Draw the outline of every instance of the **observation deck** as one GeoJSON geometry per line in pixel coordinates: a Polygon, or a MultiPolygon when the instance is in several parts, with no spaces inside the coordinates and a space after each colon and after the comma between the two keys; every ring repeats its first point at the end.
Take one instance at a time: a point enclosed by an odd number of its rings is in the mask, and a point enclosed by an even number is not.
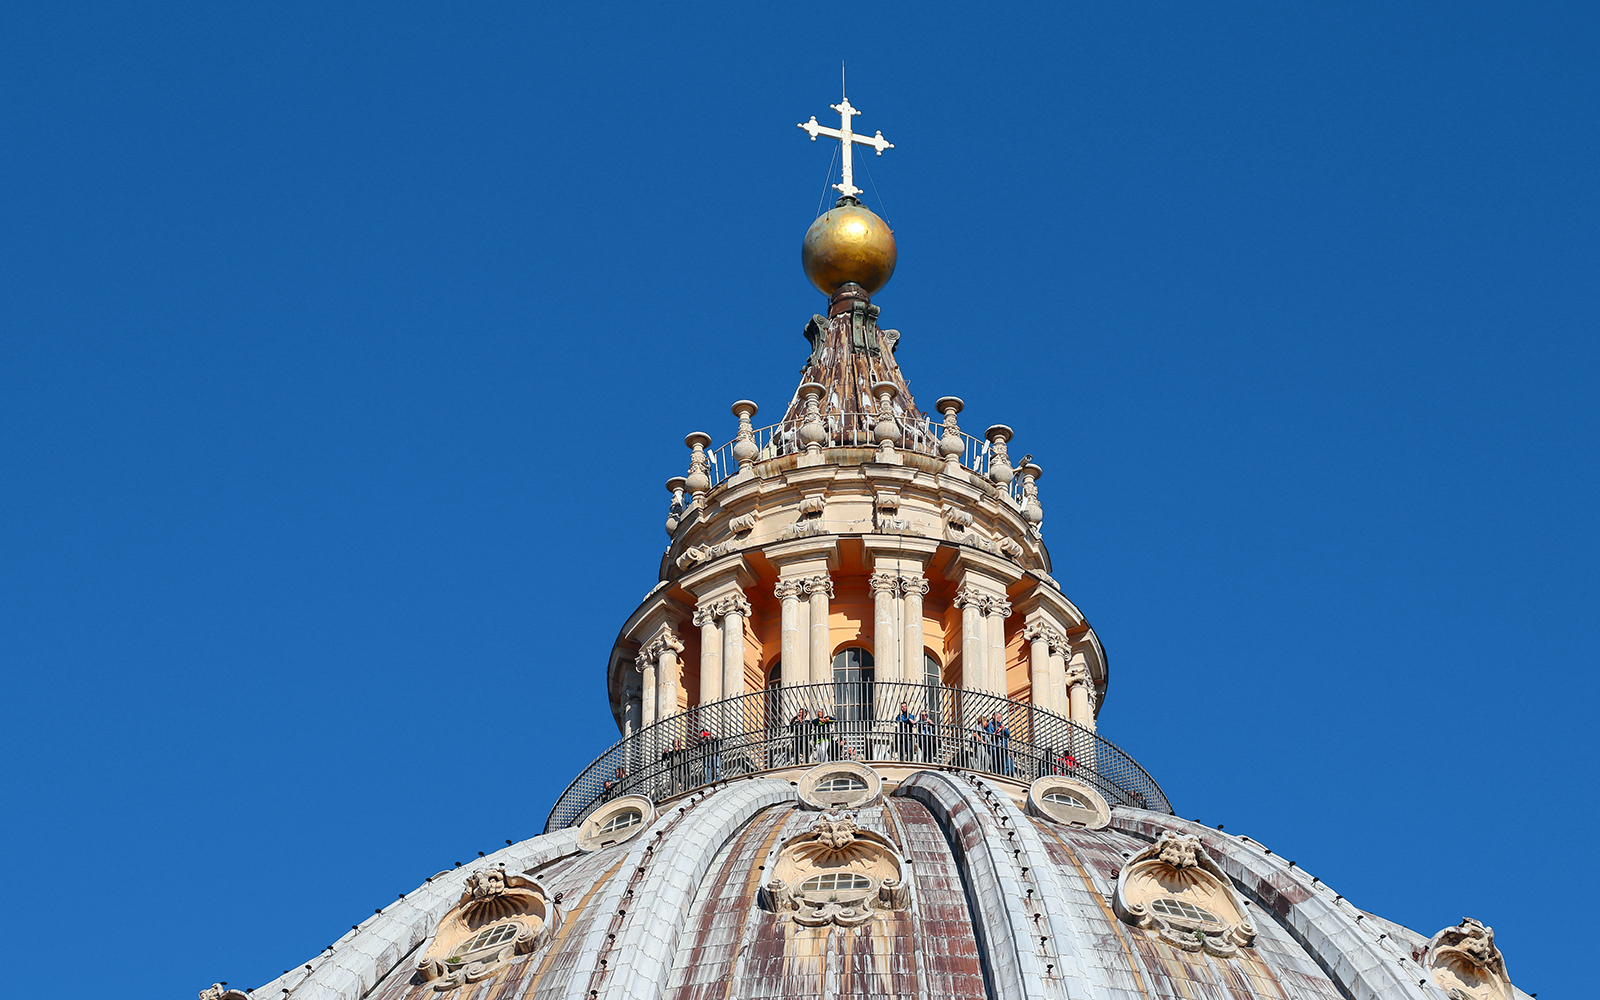
{"type": "Polygon", "coordinates": [[[780,686],[737,696],[669,716],[615,743],[586,768],[559,797],[546,822],[545,833],[579,824],[598,805],[622,794],[641,794],[659,803],[700,788],[749,775],[811,766],[832,760],[854,760],[894,767],[972,770],[1024,784],[1046,774],[1066,774],[1093,785],[1110,803],[1172,813],[1168,798],[1147,771],[1114,743],[1054,712],[1024,702],[967,689],[913,683],[866,680],[780,686]],[[916,719],[910,726],[895,722],[902,702],[916,719]],[[981,728],[998,715],[1005,735],[981,728]],[[817,722],[818,709],[831,718],[817,722]]]}

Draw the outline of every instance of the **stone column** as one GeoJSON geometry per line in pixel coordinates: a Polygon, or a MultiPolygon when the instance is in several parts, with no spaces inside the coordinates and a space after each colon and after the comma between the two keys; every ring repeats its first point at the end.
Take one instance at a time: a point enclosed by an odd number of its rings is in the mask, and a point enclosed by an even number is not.
{"type": "Polygon", "coordinates": [[[773,591],[780,601],[781,613],[781,678],[784,685],[802,684],[809,682],[809,605],[801,599],[805,591],[804,581],[798,578],[779,579],[773,591]]]}
{"type": "Polygon", "coordinates": [[[1052,710],[1049,667],[1050,663],[1051,628],[1043,622],[1029,622],[1024,628],[1023,636],[1029,643],[1030,702],[1039,709],[1052,710]]]}
{"type": "Polygon", "coordinates": [[[962,658],[961,687],[966,690],[981,690],[987,688],[987,677],[985,669],[985,656],[987,640],[984,630],[983,609],[987,596],[976,588],[964,585],[957,592],[952,604],[962,611],[962,658]]]}
{"type": "Polygon", "coordinates": [[[1050,710],[1070,719],[1070,703],[1066,688],[1065,669],[1065,651],[1068,643],[1064,637],[1060,637],[1050,644],[1048,666],[1050,710]]]}
{"type": "Polygon", "coordinates": [[[896,616],[896,606],[900,580],[897,574],[886,572],[876,572],[871,575],[869,582],[874,604],[874,661],[877,680],[891,682],[900,680],[896,638],[897,625],[896,616]]]}
{"type": "Polygon", "coordinates": [[[636,659],[636,665],[641,674],[641,698],[640,702],[641,720],[641,728],[649,727],[655,722],[658,696],[658,686],[655,660],[642,648],[636,659]]]}
{"type": "Polygon", "coordinates": [[[834,593],[830,575],[817,575],[809,578],[804,582],[809,599],[809,659],[811,683],[832,683],[832,669],[831,640],[829,617],[829,601],[834,593]]]}
{"type": "Polygon", "coordinates": [[[920,575],[915,577],[901,577],[900,583],[904,594],[902,611],[903,631],[903,640],[901,644],[901,678],[904,682],[921,684],[923,680],[924,663],[923,602],[929,588],[929,581],[920,575]]]}
{"type": "Polygon", "coordinates": [[[1012,613],[1012,605],[1002,598],[990,597],[985,604],[987,643],[986,664],[990,690],[1002,696],[1008,696],[1007,665],[1004,626],[1005,619],[1012,613]]]}
{"type": "Polygon", "coordinates": [[[647,663],[653,662],[655,667],[656,705],[655,721],[659,722],[676,713],[678,708],[679,663],[677,654],[684,648],[680,639],[670,627],[663,626],[641,651],[647,663]]]}
{"type": "Polygon", "coordinates": [[[1071,664],[1066,672],[1065,680],[1069,694],[1070,714],[1071,720],[1091,732],[1095,731],[1094,706],[1094,689],[1082,653],[1073,654],[1071,664]]]}
{"type": "Polygon", "coordinates": [[[718,601],[718,609],[722,614],[722,635],[723,639],[721,697],[725,699],[737,697],[746,693],[745,652],[745,620],[752,610],[748,601],[741,593],[718,601]]]}
{"type": "Polygon", "coordinates": [[[714,602],[709,604],[703,602],[694,612],[693,621],[701,630],[700,675],[699,700],[701,705],[722,699],[722,636],[714,602]]]}

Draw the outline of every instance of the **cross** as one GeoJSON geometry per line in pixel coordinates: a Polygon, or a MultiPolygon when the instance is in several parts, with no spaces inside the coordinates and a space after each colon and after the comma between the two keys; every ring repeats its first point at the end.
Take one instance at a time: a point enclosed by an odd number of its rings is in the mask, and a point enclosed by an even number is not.
{"type": "Polygon", "coordinates": [[[841,128],[835,129],[820,125],[815,116],[797,126],[809,133],[814,143],[820,134],[841,140],[843,152],[842,161],[842,183],[832,185],[845,196],[854,197],[864,192],[853,184],[852,150],[854,144],[858,143],[875,148],[877,155],[881,156],[883,151],[895,146],[885,140],[880,129],[872,139],[855,134],[851,126],[851,118],[861,113],[849,103],[842,91],[841,103],[829,106],[841,114],[841,128]]]}

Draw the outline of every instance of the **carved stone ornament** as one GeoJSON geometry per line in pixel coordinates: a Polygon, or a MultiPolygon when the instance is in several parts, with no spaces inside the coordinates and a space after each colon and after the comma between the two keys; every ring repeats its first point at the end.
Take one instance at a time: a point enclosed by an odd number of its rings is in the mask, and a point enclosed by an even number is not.
{"type": "Polygon", "coordinates": [[[541,886],[532,880],[499,867],[482,869],[467,876],[462,897],[440,922],[433,939],[416,966],[416,981],[432,983],[434,990],[444,992],[484,980],[499,972],[514,956],[529,954],[550,940],[560,917],[541,886]]]}
{"type": "Polygon", "coordinates": [[[777,848],[765,868],[773,874],[760,891],[760,906],[790,918],[804,927],[859,926],[881,911],[907,909],[911,892],[902,877],[902,862],[891,843],[881,836],[857,828],[852,820],[838,812],[824,812],[810,830],[777,848]]]}
{"type": "Polygon", "coordinates": [[[834,595],[834,590],[832,578],[824,573],[803,579],[806,595],[822,593],[831,599],[834,595]]]}
{"type": "Polygon", "coordinates": [[[199,1000],[247,1000],[247,995],[242,991],[235,989],[230,989],[223,983],[215,983],[198,994],[199,1000]]]}
{"type": "Polygon", "coordinates": [[[683,651],[684,645],[680,638],[669,628],[664,627],[657,632],[655,636],[644,644],[637,655],[638,663],[656,663],[664,652],[670,650],[676,653],[683,651]]]}
{"type": "Polygon", "coordinates": [[[1513,1000],[1515,993],[1508,975],[1503,957],[1494,942],[1493,930],[1476,919],[1466,917],[1460,924],[1440,931],[1429,942],[1423,961],[1434,982],[1454,1000],[1513,1000]]]}
{"type": "MultiPolygon", "coordinates": [[[[1042,639],[1046,641],[1051,652],[1060,652],[1065,650],[1067,646],[1067,639],[1063,633],[1047,623],[1035,621],[1025,625],[1022,633],[1024,640],[1030,642],[1036,639],[1042,639]]],[[[1087,674],[1085,670],[1085,679],[1087,674]]]]}
{"type": "Polygon", "coordinates": [[[730,531],[735,534],[743,534],[752,531],[758,522],[759,514],[756,510],[730,519],[728,523],[730,531]]]}
{"type": "Polygon", "coordinates": [[[825,498],[821,495],[811,495],[803,498],[798,505],[798,511],[801,518],[819,517],[823,514],[825,506],[825,498]]]}
{"type": "Polygon", "coordinates": [[[876,572],[869,577],[869,590],[874,595],[884,593],[892,596],[898,595],[900,587],[900,579],[897,574],[888,572],[876,572]]]}
{"type": "Polygon", "coordinates": [[[1156,842],[1135,856],[1120,872],[1113,901],[1117,915],[1129,924],[1158,933],[1161,938],[1186,951],[1205,951],[1219,957],[1228,957],[1253,944],[1256,933],[1231,882],[1204,850],[1198,837],[1164,831],[1156,842]]]}
{"type": "Polygon", "coordinates": [[[958,589],[952,600],[952,605],[960,610],[971,607],[982,611],[991,596],[979,589],[970,585],[964,585],[958,589]]]}

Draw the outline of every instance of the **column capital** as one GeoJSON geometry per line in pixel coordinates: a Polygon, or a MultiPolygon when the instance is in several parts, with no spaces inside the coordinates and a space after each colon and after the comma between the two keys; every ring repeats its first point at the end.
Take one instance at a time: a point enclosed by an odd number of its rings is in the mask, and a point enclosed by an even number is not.
{"type": "Polygon", "coordinates": [[[751,606],[744,594],[738,593],[723,597],[709,605],[711,611],[718,619],[734,614],[749,616],[751,612],[751,606]]]}
{"type": "Polygon", "coordinates": [[[774,587],[774,596],[781,600],[803,596],[805,589],[803,578],[787,578],[778,580],[774,587]]]}
{"type": "Polygon", "coordinates": [[[1032,621],[1025,625],[1022,631],[1023,638],[1028,641],[1042,640],[1046,642],[1052,652],[1061,652],[1067,648],[1067,640],[1065,635],[1050,624],[1040,621],[1032,621]]]}
{"type": "Polygon", "coordinates": [[[899,580],[900,590],[904,596],[916,595],[924,598],[930,590],[930,582],[923,576],[901,576],[899,580]]]}
{"type": "Polygon", "coordinates": [[[657,632],[654,637],[642,646],[636,661],[642,664],[646,662],[653,664],[658,660],[663,653],[670,650],[675,653],[683,651],[684,645],[682,641],[670,627],[662,626],[657,632]]]}
{"type": "Polygon", "coordinates": [[[982,611],[990,597],[988,593],[970,584],[960,586],[956,592],[952,601],[953,606],[961,609],[972,608],[982,611]]]}
{"type": "Polygon", "coordinates": [[[984,612],[990,616],[997,616],[1003,619],[1009,617],[1012,613],[1012,604],[1004,598],[993,596],[989,596],[984,599],[982,607],[984,612]]]}
{"type": "Polygon", "coordinates": [[[875,572],[869,578],[869,588],[874,597],[883,594],[890,596],[896,596],[900,591],[901,579],[897,574],[890,572],[875,572]]]}
{"type": "Polygon", "coordinates": [[[804,578],[802,582],[807,595],[814,595],[821,593],[830,598],[834,597],[834,586],[830,575],[820,574],[804,578]]]}

